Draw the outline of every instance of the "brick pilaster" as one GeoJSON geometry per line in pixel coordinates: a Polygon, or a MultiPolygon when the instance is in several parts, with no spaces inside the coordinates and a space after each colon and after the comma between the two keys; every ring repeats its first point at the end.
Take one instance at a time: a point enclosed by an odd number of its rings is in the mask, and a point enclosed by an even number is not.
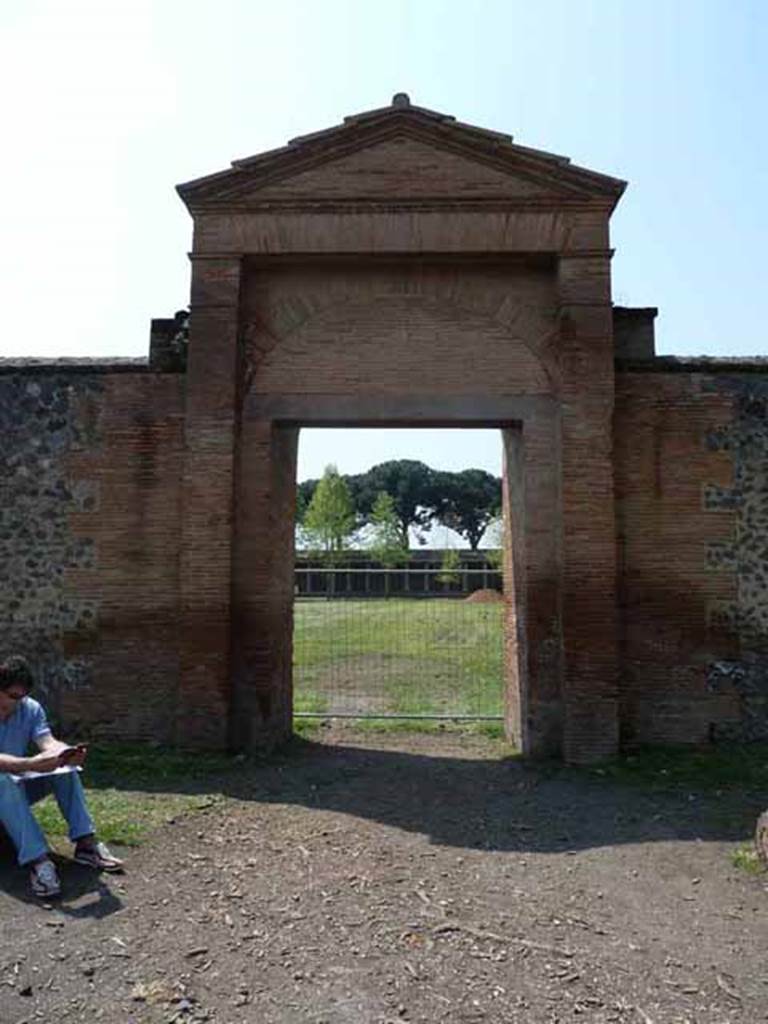
{"type": "Polygon", "coordinates": [[[243,418],[238,464],[235,557],[232,570],[233,620],[232,665],[232,744],[239,749],[266,750],[290,736],[292,717],[292,645],[294,589],[294,526],[298,429],[247,417],[243,418]]]}
{"type": "Polygon", "coordinates": [[[564,755],[570,762],[589,762],[614,754],[618,748],[618,644],[616,598],[616,550],[612,450],[612,422],[614,391],[612,318],[609,256],[563,256],[559,263],[561,394],[561,437],[563,532],[562,538],[563,582],[562,596],[565,718],[564,755]]]}
{"type": "Polygon", "coordinates": [[[182,530],[180,580],[180,677],[176,735],[178,744],[223,746],[227,739],[230,683],[231,569],[234,459],[236,443],[238,396],[238,340],[241,270],[241,259],[194,257],[193,262],[189,349],[187,377],[184,466],[182,492],[182,530]]]}

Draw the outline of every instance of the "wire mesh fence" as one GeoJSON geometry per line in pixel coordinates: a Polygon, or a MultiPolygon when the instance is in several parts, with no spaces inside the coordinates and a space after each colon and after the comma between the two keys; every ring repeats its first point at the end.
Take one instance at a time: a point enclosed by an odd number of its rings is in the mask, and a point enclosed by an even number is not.
{"type": "Polygon", "coordinates": [[[487,563],[483,565],[461,564],[449,569],[433,565],[415,566],[413,561],[409,567],[385,569],[369,566],[348,565],[343,567],[325,568],[315,565],[296,566],[295,575],[295,592],[297,597],[387,597],[398,595],[425,597],[466,596],[479,589],[494,589],[500,592],[503,586],[500,570],[487,563]]]}
{"type": "Polygon", "coordinates": [[[447,719],[501,719],[503,711],[503,601],[500,590],[481,585],[489,580],[487,570],[459,570],[450,574],[442,570],[317,570],[304,570],[323,582],[309,597],[297,578],[294,612],[294,714],[300,717],[447,719]],[[355,571],[369,574],[367,595],[342,578],[355,571]],[[410,573],[433,576],[426,588],[410,577],[410,590],[402,579],[410,573]]]}

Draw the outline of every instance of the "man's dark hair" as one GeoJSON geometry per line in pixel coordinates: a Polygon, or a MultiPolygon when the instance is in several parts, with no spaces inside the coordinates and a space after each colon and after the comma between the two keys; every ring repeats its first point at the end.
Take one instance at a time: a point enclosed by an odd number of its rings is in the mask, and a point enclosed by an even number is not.
{"type": "Polygon", "coordinates": [[[28,693],[32,688],[34,683],[33,673],[26,659],[18,655],[13,655],[0,664],[0,690],[4,691],[15,685],[22,685],[28,693]]]}

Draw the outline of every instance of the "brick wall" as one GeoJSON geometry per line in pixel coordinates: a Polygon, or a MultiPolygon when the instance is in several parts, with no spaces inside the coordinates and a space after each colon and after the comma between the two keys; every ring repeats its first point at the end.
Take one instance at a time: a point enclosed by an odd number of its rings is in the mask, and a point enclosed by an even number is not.
{"type": "Polygon", "coordinates": [[[768,527],[768,490],[766,486],[768,373],[702,366],[664,371],[664,361],[658,360],[641,371],[617,373],[615,425],[615,456],[620,590],[622,666],[622,722],[626,738],[644,741],[701,741],[722,737],[743,739],[768,738],[768,592],[766,570],[768,527]]]}

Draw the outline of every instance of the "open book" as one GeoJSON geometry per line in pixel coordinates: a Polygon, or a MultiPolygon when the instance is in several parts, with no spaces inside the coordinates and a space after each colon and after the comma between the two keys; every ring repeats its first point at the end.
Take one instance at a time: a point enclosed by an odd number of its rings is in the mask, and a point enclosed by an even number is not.
{"type": "Polygon", "coordinates": [[[17,783],[30,780],[81,771],[81,766],[68,766],[64,765],[49,772],[39,772],[31,771],[19,774],[9,773],[11,779],[17,783]]]}

